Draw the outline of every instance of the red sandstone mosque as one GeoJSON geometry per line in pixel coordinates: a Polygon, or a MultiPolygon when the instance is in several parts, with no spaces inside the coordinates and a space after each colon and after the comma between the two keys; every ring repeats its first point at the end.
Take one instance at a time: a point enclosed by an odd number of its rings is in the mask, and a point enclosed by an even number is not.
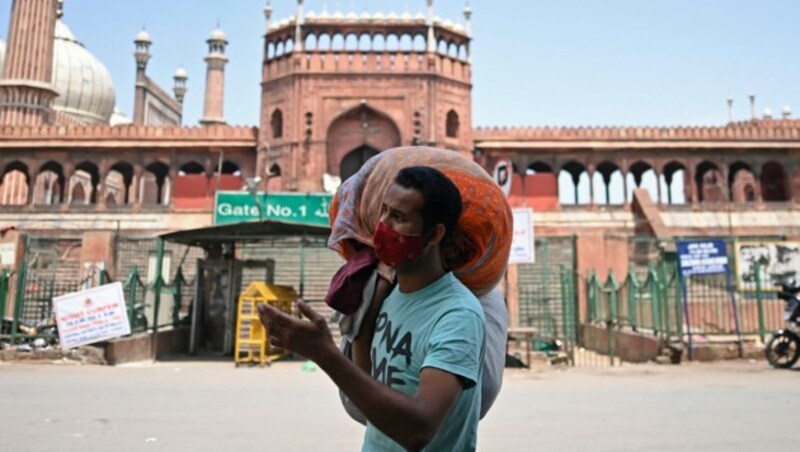
{"type": "Polygon", "coordinates": [[[209,35],[203,115],[199,125],[182,125],[187,73],[178,68],[170,91],[147,76],[151,38],[145,30],[134,39],[136,82],[133,90],[115,88],[108,70],[81,43],[62,18],[62,2],[55,0],[13,0],[7,40],[0,42],[0,225],[35,234],[58,236],[104,231],[125,235],[148,235],[210,225],[215,191],[241,189],[246,178],[260,177],[261,190],[288,192],[322,192],[356,172],[366,159],[387,148],[417,144],[445,148],[472,157],[490,172],[503,160],[513,169],[510,197],[513,205],[534,208],[537,238],[575,237],[571,264],[579,271],[592,268],[625,270],[630,252],[624,237],[639,235],[658,238],[714,235],[767,236],[788,239],[800,237],[800,161],[800,123],[787,112],[781,118],[763,117],[711,127],[491,127],[472,124],[471,9],[466,6],[459,24],[436,16],[434,0],[427,0],[427,14],[314,13],[299,0],[294,16],[276,21],[266,1],[259,123],[252,127],[227,126],[224,110],[227,38],[219,28],[209,35]],[[131,119],[114,108],[117,94],[136,96],[131,119]]]}

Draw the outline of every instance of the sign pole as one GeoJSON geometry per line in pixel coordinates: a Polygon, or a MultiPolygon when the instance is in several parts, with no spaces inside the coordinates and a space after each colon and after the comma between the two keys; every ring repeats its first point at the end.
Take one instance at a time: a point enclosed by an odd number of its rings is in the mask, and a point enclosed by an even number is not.
{"type": "Polygon", "coordinates": [[[735,329],[737,337],[738,349],[739,355],[739,359],[744,358],[744,349],[742,336],[740,328],[738,309],[735,290],[734,288],[730,268],[726,273],[726,278],[731,299],[735,329]]]}
{"type": "Polygon", "coordinates": [[[682,294],[683,300],[683,304],[684,318],[686,323],[687,329],[688,338],[687,342],[688,350],[688,356],[690,361],[694,361],[694,353],[692,333],[690,313],[689,310],[687,293],[686,282],[686,278],[682,270],[679,273],[679,283],[681,287],[682,294]]]}

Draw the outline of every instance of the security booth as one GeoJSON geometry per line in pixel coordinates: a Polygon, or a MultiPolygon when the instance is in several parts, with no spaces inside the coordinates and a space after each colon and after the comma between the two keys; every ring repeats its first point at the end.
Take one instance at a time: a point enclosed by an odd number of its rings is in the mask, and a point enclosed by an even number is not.
{"type": "MultiPolygon", "coordinates": [[[[244,292],[253,283],[284,286],[295,291],[297,297],[303,297],[313,304],[322,301],[331,277],[342,262],[338,255],[325,247],[330,231],[329,227],[274,220],[259,221],[222,225],[167,233],[159,237],[159,242],[180,244],[203,250],[202,257],[183,265],[193,266],[194,273],[191,302],[187,308],[189,331],[188,353],[193,356],[201,352],[220,355],[234,355],[237,339],[237,325],[241,326],[237,303],[244,292]]],[[[162,252],[158,257],[158,263],[163,262],[164,257],[162,252]]],[[[287,291],[277,288],[285,299],[287,291]]]]}

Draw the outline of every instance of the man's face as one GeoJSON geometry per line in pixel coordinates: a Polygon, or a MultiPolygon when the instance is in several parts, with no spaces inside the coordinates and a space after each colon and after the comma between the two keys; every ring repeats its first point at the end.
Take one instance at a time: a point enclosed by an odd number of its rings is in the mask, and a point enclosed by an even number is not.
{"type": "Polygon", "coordinates": [[[414,189],[405,188],[395,183],[388,190],[381,206],[381,212],[379,220],[397,232],[406,235],[419,235],[423,233],[424,227],[424,221],[421,215],[421,209],[424,202],[423,195],[418,191],[414,189]]]}

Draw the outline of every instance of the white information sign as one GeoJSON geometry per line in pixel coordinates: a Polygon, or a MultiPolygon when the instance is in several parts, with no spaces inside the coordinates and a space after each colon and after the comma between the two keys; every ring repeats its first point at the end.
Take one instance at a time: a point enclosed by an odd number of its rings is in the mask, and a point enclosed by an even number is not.
{"type": "Polygon", "coordinates": [[[130,326],[121,281],[57,297],[53,300],[60,342],[62,349],[67,349],[130,334],[130,326]]]}
{"type": "Polygon", "coordinates": [[[535,258],[534,222],[532,209],[513,209],[513,236],[509,260],[509,264],[528,263],[533,263],[535,258]]]}

